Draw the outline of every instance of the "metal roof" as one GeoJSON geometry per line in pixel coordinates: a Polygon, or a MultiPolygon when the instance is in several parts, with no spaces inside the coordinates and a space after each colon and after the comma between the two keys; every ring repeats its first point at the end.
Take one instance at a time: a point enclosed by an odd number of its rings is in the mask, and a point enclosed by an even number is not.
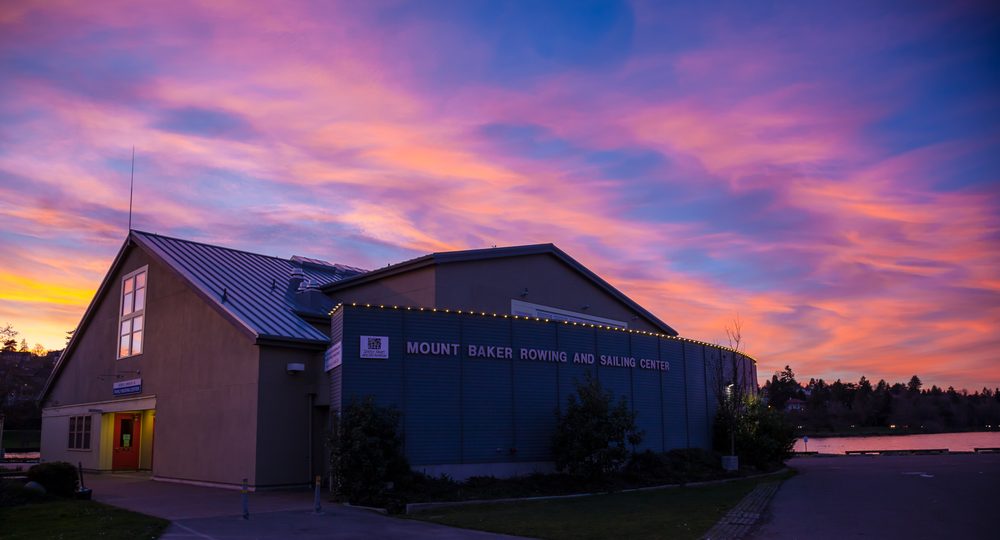
{"type": "Polygon", "coordinates": [[[301,341],[328,342],[328,338],[299,315],[301,308],[286,292],[293,269],[300,269],[315,286],[323,286],[360,273],[359,269],[338,265],[332,265],[313,259],[306,261],[300,257],[290,260],[139,231],[132,231],[131,238],[191,282],[203,296],[215,301],[216,305],[259,338],[271,338],[301,341]]]}

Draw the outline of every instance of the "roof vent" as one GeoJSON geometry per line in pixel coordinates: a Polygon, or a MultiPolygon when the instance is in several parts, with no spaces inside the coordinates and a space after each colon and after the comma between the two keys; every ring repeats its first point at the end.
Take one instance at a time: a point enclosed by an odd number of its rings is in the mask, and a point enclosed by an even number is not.
{"type": "Polygon", "coordinates": [[[293,295],[302,288],[307,279],[305,272],[301,267],[295,266],[292,270],[286,291],[286,293],[289,297],[293,295]]]}

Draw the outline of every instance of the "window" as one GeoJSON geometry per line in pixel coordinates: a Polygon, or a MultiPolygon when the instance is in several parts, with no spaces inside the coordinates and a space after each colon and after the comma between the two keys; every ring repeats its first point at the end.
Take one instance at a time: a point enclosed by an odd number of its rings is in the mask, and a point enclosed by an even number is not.
{"type": "Polygon", "coordinates": [[[92,416],[74,416],[70,418],[69,429],[68,449],[86,450],[90,449],[91,430],[92,416]]]}
{"type": "Polygon", "coordinates": [[[125,276],[122,283],[120,320],[118,359],[141,354],[143,347],[144,321],[144,312],[147,288],[147,266],[125,276]]]}

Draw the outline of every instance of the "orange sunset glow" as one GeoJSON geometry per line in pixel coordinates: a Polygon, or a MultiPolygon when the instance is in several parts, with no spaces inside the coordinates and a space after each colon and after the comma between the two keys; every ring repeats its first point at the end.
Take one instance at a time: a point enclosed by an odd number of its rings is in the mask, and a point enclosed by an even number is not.
{"type": "Polygon", "coordinates": [[[524,3],[515,9],[501,2],[286,2],[271,5],[236,2],[23,2],[0,3],[0,327],[10,322],[28,342],[59,350],[78,323],[128,232],[131,159],[135,146],[133,228],[283,257],[302,255],[369,269],[438,251],[552,242],[686,336],[726,345],[725,326],[738,314],[762,381],[788,364],[804,382],[811,377],[905,381],[917,373],[926,385],[974,389],[1000,387],[1000,81],[985,6],[955,2],[887,9],[787,5],[754,11],[737,4],[726,10],[654,2],[524,3]]]}

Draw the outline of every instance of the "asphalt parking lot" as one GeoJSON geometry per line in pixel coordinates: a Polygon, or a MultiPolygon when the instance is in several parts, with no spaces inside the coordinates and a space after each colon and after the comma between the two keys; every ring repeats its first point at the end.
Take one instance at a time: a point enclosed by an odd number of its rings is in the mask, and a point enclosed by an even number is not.
{"type": "Polygon", "coordinates": [[[847,538],[968,539],[1000,539],[1000,454],[953,454],[949,455],[876,456],[846,456],[795,458],[788,463],[800,473],[784,483],[776,495],[753,537],[760,539],[842,539],[847,538]]]}

